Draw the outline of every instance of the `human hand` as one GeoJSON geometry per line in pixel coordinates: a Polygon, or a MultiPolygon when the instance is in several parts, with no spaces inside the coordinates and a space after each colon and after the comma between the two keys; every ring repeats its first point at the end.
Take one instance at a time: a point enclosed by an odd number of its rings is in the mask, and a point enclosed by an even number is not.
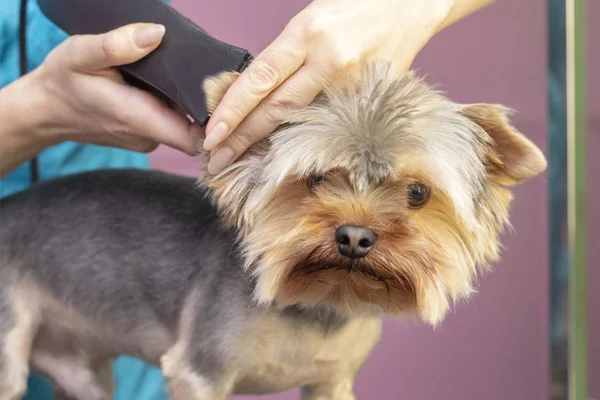
{"type": "Polygon", "coordinates": [[[371,0],[315,0],[291,20],[277,39],[258,55],[246,70],[236,79],[214,111],[207,126],[204,147],[212,156],[207,168],[210,174],[216,174],[235,160],[249,147],[275,130],[286,118],[292,110],[308,105],[322,89],[325,79],[337,79],[344,73],[353,74],[364,60],[389,59],[397,63],[399,71],[408,69],[419,51],[436,32],[440,30],[452,7],[455,0],[371,0]]]}
{"type": "Polygon", "coordinates": [[[139,23],[125,26],[103,34],[72,36],[53,50],[39,68],[32,72],[36,87],[42,91],[45,105],[39,112],[44,113],[43,134],[52,136],[58,142],[67,140],[128,149],[143,152],[153,151],[159,144],[164,144],[192,155],[196,153],[198,140],[203,132],[199,125],[190,123],[184,115],[174,111],[161,101],[149,93],[125,83],[122,76],[114,67],[131,63],[143,58],[159,46],[165,31],[162,25],[139,23]]]}

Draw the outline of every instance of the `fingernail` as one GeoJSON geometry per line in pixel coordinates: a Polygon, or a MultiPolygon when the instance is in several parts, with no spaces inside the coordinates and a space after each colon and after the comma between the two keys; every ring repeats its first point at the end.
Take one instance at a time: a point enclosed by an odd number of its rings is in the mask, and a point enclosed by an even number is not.
{"type": "Polygon", "coordinates": [[[205,150],[210,151],[223,140],[224,140],[228,130],[227,124],[221,121],[214,126],[213,129],[207,132],[205,141],[204,142],[204,146],[205,150]]]}
{"type": "Polygon", "coordinates": [[[218,173],[225,168],[230,165],[233,160],[234,154],[233,150],[228,147],[224,147],[219,149],[210,160],[208,165],[207,170],[209,174],[214,175],[218,173]]]}
{"type": "Polygon", "coordinates": [[[153,24],[137,28],[134,32],[133,38],[135,43],[138,47],[142,49],[150,46],[155,44],[161,40],[165,33],[166,29],[163,25],[157,24],[153,24]]]}

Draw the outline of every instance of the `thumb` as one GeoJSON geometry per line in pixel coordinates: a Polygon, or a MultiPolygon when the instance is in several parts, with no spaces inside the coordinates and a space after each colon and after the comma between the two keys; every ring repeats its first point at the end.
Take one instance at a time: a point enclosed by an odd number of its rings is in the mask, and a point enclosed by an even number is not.
{"type": "Polygon", "coordinates": [[[132,63],[146,56],[159,46],[165,33],[165,27],[159,24],[137,23],[121,27],[103,34],[74,36],[69,39],[70,43],[65,50],[69,55],[72,69],[82,71],[89,72],[132,63]]]}

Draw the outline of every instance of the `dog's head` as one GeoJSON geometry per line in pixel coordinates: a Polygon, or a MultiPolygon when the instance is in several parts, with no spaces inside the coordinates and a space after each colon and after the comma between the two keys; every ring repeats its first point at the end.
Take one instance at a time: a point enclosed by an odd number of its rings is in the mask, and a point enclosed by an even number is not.
{"type": "MultiPolygon", "coordinates": [[[[308,107],[298,111],[268,138],[256,144],[232,165],[216,176],[203,175],[200,180],[227,223],[237,228],[247,266],[256,278],[255,298],[260,302],[279,305],[326,306],[347,313],[378,313],[401,314],[414,311],[425,321],[434,325],[440,322],[453,302],[471,294],[478,270],[497,260],[499,253],[499,235],[508,222],[511,187],[546,170],[546,161],[541,151],[509,123],[507,109],[498,105],[453,103],[411,72],[397,77],[388,63],[366,65],[359,79],[348,78],[345,85],[328,88],[308,107]]],[[[205,81],[209,110],[214,107],[237,75],[228,73],[205,81]]]]}

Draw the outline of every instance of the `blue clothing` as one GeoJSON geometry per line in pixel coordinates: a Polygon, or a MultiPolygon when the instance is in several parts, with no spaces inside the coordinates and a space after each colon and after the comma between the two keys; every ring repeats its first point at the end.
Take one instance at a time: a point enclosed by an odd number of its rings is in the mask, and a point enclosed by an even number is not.
{"type": "MultiPolygon", "coordinates": [[[[119,149],[67,142],[45,150],[38,155],[39,176],[41,180],[83,171],[104,168],[122,168],[126,167],[149,168],[148,155],[119,149]]],[[[115,400],[158,400],[167,399],[163,389],[163,379],[159,370],[130,357],[120,357],[113,365],[115,384],[115,400]]],[[[0,88],[19,78],[19,18],[20,0],[2,0],[0,11],[0,88]]],[[[58,28],[42,14],[36,0],[28,0],[27,24],[28,71],[36,68],[45,58],[50,51],[69,36],[58,28]]],[[[25,163],[0,181],[0,198],[27,188],[30,184],[30,174],[29,163],[25,163]]],[[[37,375],[31,375],[26,400],[53,400],[53,389],[45,379],[37,375]]]]}

